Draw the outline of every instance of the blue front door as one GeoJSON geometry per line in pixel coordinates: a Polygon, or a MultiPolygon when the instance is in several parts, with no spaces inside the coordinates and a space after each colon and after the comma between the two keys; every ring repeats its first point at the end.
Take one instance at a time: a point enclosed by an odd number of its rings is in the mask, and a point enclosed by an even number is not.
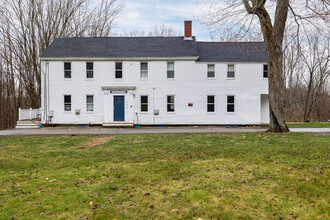
{"type": "Polygon", "coordinates": [[[125,121],[125,116],[124,101],[125,97],[123,96],[114,96],[114,121],[125,121]]]}

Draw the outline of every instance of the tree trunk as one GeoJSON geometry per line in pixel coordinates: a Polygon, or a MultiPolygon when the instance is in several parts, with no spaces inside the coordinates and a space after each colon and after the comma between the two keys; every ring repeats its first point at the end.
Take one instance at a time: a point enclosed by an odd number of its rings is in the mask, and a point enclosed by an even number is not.
{"type": "Polygon", "coordinates": [[[288,132],[289,130],[285,121],[285,88],[283,78],[283,52],[282,48],[285,29],[289,6],[289,0],[285,0],[277,1],[276,6],[274,26],[268,12],[264,6],[266,2],[265,0],[253,0],[255,1],[242,0],[243,3],[248,13],[253,15],[257,15],[259,19],[262,31],[267,48],[268,62],[269,104],[270,102],[270,122],[268,132],[288,132]]]}
{"type": "Polygon", "coordinates": [[[289,130],[286,124],[285,119],[285,89],[283,79],[281,76],[283,75],[282,58],[283,54],[281,50],[277,50],[274,48],[268,50],[268,58],[269,72],[268,76],[269,92],[270,117],[269,129],[267,130],[270,132],[288,132],[289,130]]]}

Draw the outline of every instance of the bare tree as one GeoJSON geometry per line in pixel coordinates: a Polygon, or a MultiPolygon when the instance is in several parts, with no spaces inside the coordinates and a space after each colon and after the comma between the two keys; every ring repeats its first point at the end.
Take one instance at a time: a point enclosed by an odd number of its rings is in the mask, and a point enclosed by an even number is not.
{"type": "Polygon", "coordinates": [[[179,36],[181,32],[177,31],[171,27],[169,27],[163,24],[159,25],[155,24],[152,29],[149,33],[148,35],[151,36],[161,36],[166,37],[175,36],[179,36]]]}
{"type": "Polygon", "coordinates": [[[125,32],[120,36],[127,37],[142,37],[146,36],[145,31],[141,30],[131,30],[133,31],[125,32]]]}
{"type": "Polygon", "coordinates": [[[79,37],[84,36],[99,37],[110,36],[111,31],[114,26],[119,13],[123,6],[122,0],[103,0],[93,8],[90,0],[2,0],[0,4],[0,54],[4,67],[2,72],[5,76],[6,83],[10,83],[10,87],[8,87],[8,92],[1,93],[11,97],[12,103],[11,111],[14,115],[8,112],[8,116],[12,121],[10,127],[12,127],[17,119],[17,107],[25,107],[40,108],[41,79],[41,72],[39,66],[39,56],[50,44],[55,37],[79,37]]]}
{"type": "Polygon", "coordinates": [[[307,91],[305,100],[304,113],[304,121],[308,121],[311,113],[316,103],[318,98],[327,92],[326,88],[330,74],[330,53],[329,48],[330,44],[330,38],[324,39],[320,39],[317,37],[311,37],[307,38],[308,42],[304,52],[301,53],[304,63],[307,69],[307,74],[302,74],[303,81],[306,83],[307,91]]]}
{"type": "Polygon", "coordinates": [[[166,26],[165,24],[161,24],[159,25],[157,24],[152,27],[151,31],[147,32],[149,33],[147,35],[146,32],[142,30],[134,30],[127,32],[123,32],[125,33],[120,36],[127,37],[143,37],[147,36],[152,37],[167,37],[176,36],[180,36],[181,33],[180,32],[175,30],[174,28],[166,26]]]}
{"type": "Polygon", "coordinates": [[[220,1],[212,0],[204,2],[210,10],[205,13],[204,19],[199,20],[204,24],[221,31],[225,28],[231,29],[231,31],[236,32],[237,39],[242,39],[251,31],[258,31],[260,26],[266,46],[268,58],[269,74],[269,91],[270,113],[270,122],[268,131],[275,132],[287,132],[289,130],[286,124],[285,107],[285,86],[283,68],[283,41],[288,19],[290,18],[289,27],[295,27],[298,37],[301,29],[305,30],[311,26],[319,31],[327,30],[329,18],[329,10],[330,2],[323,0],[305,1],[305,4],[300,1],[288,0],[266,1],[268,0],[242,0],[220,1]],[[315,22],[319,20],[323,22],[315,22]],[[324,25],[319,25],[321,23],[324,25]]]}

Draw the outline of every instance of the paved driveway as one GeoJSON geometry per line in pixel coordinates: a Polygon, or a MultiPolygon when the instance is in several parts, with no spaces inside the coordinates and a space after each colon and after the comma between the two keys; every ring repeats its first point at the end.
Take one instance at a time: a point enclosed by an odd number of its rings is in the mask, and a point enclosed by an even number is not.
{"type": "MultiPolygon", "coordinates": [[[[228,133],[251,132],[257,132],[266,131],[266,128],[262,128],[258,127],[252,128],[238,127],[234,128],[216,127],[165,127],[161,128],[157,127],[146,127],[144,128],[50,128],[28,129],[12,129],[4,130],[0,131],[0,136],[26,136],[49,135],[104,135],[127,134],[145,134],[168,133],[228,133]]],[[[320,134],[330,135],[330,128],[291,128],[290,130],[293,132],[322,133],[320,134]]]]}

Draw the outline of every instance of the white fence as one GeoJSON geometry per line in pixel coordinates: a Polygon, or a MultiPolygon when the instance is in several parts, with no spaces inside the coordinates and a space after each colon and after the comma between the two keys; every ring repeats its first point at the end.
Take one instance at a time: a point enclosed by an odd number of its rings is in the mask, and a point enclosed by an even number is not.
{"type": "Polygon", "coordinates": [[[28,120],[37,119],[41,118],[41,113],[42,113],[41,109],[35,109],[29,108],[31,109],[23,109],[19,108],[19,120],[28,120]]]}

